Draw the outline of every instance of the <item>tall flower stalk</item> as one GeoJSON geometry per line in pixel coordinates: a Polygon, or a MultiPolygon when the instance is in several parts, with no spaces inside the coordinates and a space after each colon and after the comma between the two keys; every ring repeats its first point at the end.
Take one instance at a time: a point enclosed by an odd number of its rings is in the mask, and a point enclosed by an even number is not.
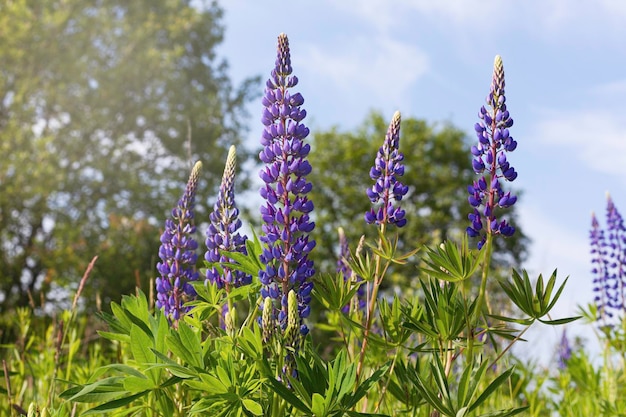
{"type": "Polygon", "coordinates": [[[474,211],[468,215],[471,224],[467,229],[467,234],[471,237],[479,237],[478,248],[486,248],[485,260],[476,311],[480,314],[483,308],[486,286],[486,282],[492,250],[492,240],[494,235],[512,236],[516,230],[504,219],[498,218],[498,214],[516,203],[517,197],[503,190],[502,184],[504,181],[511,182],[516,179],[517,173],[507,160],[507,153],[514,151],[518,145],[509,132],[509,128],[514,124],[506,105],[504,71],[501,57],[497,55],[494,61],[494,67],[490,91],[486,99],[487,107],[481,106],[479,113],[480,121],[474,125],[478,139],[478,143],[471,147],[473,170],[481,177],[468,187],[468,201],[474,211]]]}
{"type": "Polygon", "coordinates": [[[161,243],[159,254],[161,261],[157,265],[157,269],[160,275],[156,280],[157,299],[156,304],[157,308],[163,309],[170,322],[174,325],[187,310],[182,306],[189,298],[193,298],[196,294],[194,289],[189,283],[198,279],[199,275],[196,269],[197,256],[196,251],[198,244],[192,235],[196,232],[194,220],[195,195],[202,163],[198,161],[194,166],[188,181],[185,192],[171,213],[171,218],[166,220],[165,229],[160,239],[161,243]]]}
{"type": "Polygon", "coordinates": [[[608,320],[616,315],[623,316],[626,306],[626,228],[622,217],[611,197],[607,193],[607,206],[606,211],[607,227],[606,231],[602,229],[594,213],[592,213],[592,220],[590,234],[591,253],[592,257],[593,290],[595,294],[594,301],[597,312],[597,319],[604,324],[608,324],[608,320]]]}
{"type": "Polygon", "coordinates": [[[304,142],[310,131],[302,122],[307,112],[301,108],[304,100],[300,93],[293,93],[289,90],[297,85],[298,79],[292,73],[288,36],[281,34],[278,38],[277,58],[266,87],[262,101],[264,108],[262,120],[265,127],[261,139],[263,149],[258,156],[265,165],[259,174],[264,183],[259,193],[265,201],[261,208],[263,222],[261,240],[265,247],[260,258],[265,268],[258,273],[262,286],[261,290],[264,325],[273,325],[276,329],[264,329],[264,334],[272,334],[275,330],[281,332],[289,350],[297,351],[303,337],[309,330],[304,321],[310,314],[311,293],[313,286],[311,279],[315,271],[313,261],[308,257],[316,242],[308,236],[315,226],[309,215],[315,206],[307,197],[313,186],[305,178],[311,171],[311,166],[307,159],[311,146],[304,142]],[[297,307],[297,333],[293,333],[295,324],[293,314],[289,321],[289,295],[293,291],[291,303],[292,310],[297,307]],[[271,314],[264,310],[272,308],[271,314]]]}
{"type": "MultiPolygon", "coordinates": [[[[247,255],[246,244],[247,236],[241,235],[238,231],[242,225],[235,199],[234,187],[236,164],[236,148],[232,145],[229,150],[217,199],[213,210],[209,216],[210,223],[206,233],[207,237],[205,242],[207,247],[205,258],[210,263],[227,263],[233,260],[219,251],[238,252],[247,255]]],[[[252,276],[238,270],[222,265],[220,270],[216,267],[208,267],[206,273],[206,280],[220,288],[224,288],[227,293],[233,288],[251,284],[252,276]]],[[[227,308],[223,313],[223,317],[234,309],[232,301],[229,297],[227,308]]]]}
{"type": "Polygon", "coordinates": [[[590,235],[591,257],[593,281],[594,301],[597,311],[597,319],[604,322],[608,318],[612,317],[609,298],[610,296],[609,289],[610,287],[607,281],[608,271],[608,261],[606,257],[606,242],[604,232],[600,226],[595,213],[592,213],[590,235]]]}
{"type": "Polygon", "coordinates": [[[626,285],[626,228],[622,217],[614,203],[610,195],[607,194],[607,229],[608,233],[607,240],[607,254],[610,268],[608,272],[608,284],[612,293],[610,300],[610,307],[617,312],[622,313],[626,307],[625,297],[626,285]]]}
{"type": "MultiPolygon", "coordinates": [[[[379,226],[380,234],[378,249],[382,251],[382,240],[389,225],[394,225],[399,228],[406,224],[405,211],[401,208],[399,203],[408,191],[408,187],[398,180],[404,173],[405,168],[403,164],[404,156],[399,150],[401,116],[399,112],[395,112],[382,145],[378,150],[373,167],[370,170],[370,178],[374,181],[374,185],[367,190],[367,195],[372,204],[372,208],[365,214],[365,221],[370,224],[375,224],[379,226]]],[[[384,276],[380,256],[375,256],[375,266],[374,279],[366,313],[364,333],[357,370],[357,380],[361,377],[369,335],[371,329],[378,292],[384,276]]]]}

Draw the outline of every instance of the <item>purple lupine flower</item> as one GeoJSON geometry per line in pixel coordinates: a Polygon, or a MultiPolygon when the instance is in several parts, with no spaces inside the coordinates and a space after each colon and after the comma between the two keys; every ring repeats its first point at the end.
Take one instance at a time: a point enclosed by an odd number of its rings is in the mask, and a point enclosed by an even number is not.
{"type": "Polygon", "coordinates": [[[623,311],[625,308],[626,262],[626,228],[622,217],[609,195],[607,194],[607,251],[606,250],[608,264],[606,285],[608,285],[612,294],[610,301],[610,307],[619,312],[623,311]]]}
{"type": "Polygon", "coordinates": [[[394,224],[398,227],[402,227],[406,224],[405,211],[397,204],[406,194],[409,187],[404,185],[397,179],[404,174],[404,167],[402,163],[404,156],[399,150],[399,138],[401,117],[399,112],[395,112],[388,129],[383,145],[378,150],[374,165],[370,171],[370,178],[376,182],[366,193],[373,204],[381,203],[376,211],[373,206],[365,215],[365,221],[370,224],[394,224]]]}
{"type": "Polygon", "coordinates": [[[195,195],[200,171],[202,166],[201,162],[197,162],[194,166],[188,181],[185,192],[172,212],[172,218],[165,221],[165,229],[160,239],[161,243],[159,254],[161,261],[156,265],[161,277],[156,278],[157,299],[156,304],[157,308],[163,309],[166,315],[172,322],[176,322],[186,310],[183,306],[184,302],[196,295],[195,290],[189,283],[198,279],[199,274],[196,270],[197,255],[196,251],[198,244],[193,237],[196,230],[194,223],[194,215],[195,195]]]}
{"type": "Polygon", "coordinates": [[[503,190],[502,181],[515,181],[517,173],[507,160],[507,153],[516,150],[517,142],[510,136],[509,129],[513,124],[513,120],[510,116],[506,106],[504,73],[502,61],[499,55],[495,57],[494,69],[490,92],[486,99],[488,109],[482,106],[479,112],[480,121],[474,125],[478,140],[478,144],[471,147],[471,152],[474,157],[472,167],[477,174],[484,174],[468,188],[468,200],[474,211],[468,215],[471,225],[466,230],[469,237],[482,237],[477,246],[481,249],[486,240],[486,234],[500,234],[506,236],[512,236],[516,229],[505,220],[498,220],[496,212],[514,205],[518,198],[503,190]]]}
{"type": "Polygon", "coordinates": [[[612,298],[610,291],[610,286],[608,282],[608,269],[609,263],[606,254],[606,242],[604,232],[600,227],[599,223],[594,213],[592,213],[592,218],[590,234],[591,254],[592,271],[593,279],[593,290],[595,294],[594,301],[597,310],[598,320],[604,320],[612,317],[612,313],[610,309],[612,298]]]}
{"type": "MultiPolygon", "coordinates": [[[[230,146],[217,200],[213,212],[209,215],[210,223],[207,231],[205,260],[212,263],[221,262],[233,262],[227,256],[220,254],[220,250],[247,254],[246,245],[247,236],[241,236],[238,231],[242,224],[235,201],[234,187],[236,160],[236,153],[235,146],[230,146]]],[[[206,274],[207,280],[219,288],[225,288],[228,293],[232,287],[237,287],[251,283],[252,278],[249,274],[223,266],[221,274],[216,267],[208,267],[206,274]]]]}
{"type": "MultiPolygon", "coordinates": [[[[273,313],[271,318],[263,311],[264,323],[272,323],[284,332],[287,328],[288,304],[288,293],[293,290],[297,299],[299,318],[299,335],[306,335],[309,330],[303,320],[309,316],[313,283],[310,279],[315,272],[313,261],[308,258],[316,242],[308,237],[315,225],[309,217],[314,205],[306,196],[312,189],[311,183],[306,181],[306,177],[311,171],[311,166],[306,158],[310,150],[310,145],[304,142],[310,131],[302,122],[307,112],[300,108],[304,101],[301,93],[292,93],[288,90],[298,84],[298,78],[292,75],[288,38],[284,33],[278,36],[278,51],[275,66],[267,83],[262,101],[264,108],[262,120],[265,127],[260,140],[264,148],[259,156],[265,167],[259,172],[264,185],[259,192],[266,202],[261,208],[263,221],[261,241],[266,245],[260,258],[266,268],[258,272],[262,284],[261,295],[265,299],[271,297],[273,313]]],[[[301,337],[294,339],[292,348],[297,348],[301,337]]],[[[262,306],[269,305],[266,299],[262,306]]]]}
{"type": "Polygon", "coordinates": [[[562,337],[560,342],[557,348],[557,365],[558,369],[562,370],[567,367],[567,361],[571,358],[572,354],[572,349],[567,336],[566,330],[563,330],[562,337]]]}

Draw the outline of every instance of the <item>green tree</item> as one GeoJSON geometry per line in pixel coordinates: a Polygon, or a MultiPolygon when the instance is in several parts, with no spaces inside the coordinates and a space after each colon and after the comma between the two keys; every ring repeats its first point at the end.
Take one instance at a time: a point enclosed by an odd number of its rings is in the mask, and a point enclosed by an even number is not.
{"type": "MultiPolygon", "coordinates": [[[[399,246],[409,248],[424,245],[436,245],[447,239],[459,238],[469,224],[467,214],[471,212],[467,197],[467,188],[476,178],[472,168],[468,140],[462,131],[449,124],[436,125],[414,118],[404,118],[401,125],[400,138],[400,150],[404,153],[405,173],[401,181],[409,187],[409,191],[402,202],[402,208],[406,210],[407,225],[399,230],[399,246]]],[[[314,186],[310,197],[315,204],[316,228],[314,233],[318,244],[316,248],[316,264],[321,266],[321,270],[334,271],[338,248],[337,227],[343,227],[353,250],[361,235],[373,236],[377,229],[366,224],[363,217],[371,205],[365,191],[373,184],[368,172],[373,165],[377,150],[382,145],[389,122],[379,113],[373,111],[355,132],[342,132],[335,128],[315,134],[312,140],[311,165],[315,168],[309,178],[314,186]]],[[[525,244],[527,239],[517,225],[514,207],[507,214],[519,231],[510,239],[496,239],[498,263],[519,264],[526,256],[525,244]]]]}
{"type": "MultiPolygon", "coordinates": [[[[216,55],[215,48],[223,39],[222,11],[216,4],[185,0],[12,0],[0,2],[0,152],[0,301],[0,311],[27,302],[29,292],[38,300],[37,292],[46,291],[46,283],[62,286],[77,281],[90,258],[104,250],[105,254],[89,285],[109,292],[105,296],[116,299],[126,279],[134,283],[136,277],[114,275],[121,270],[110,266],[127,259],[129,271],[138,271],[144,279],[154,272],[146,270],[146,256],[128,245],[125,235],[112,226],[111,219],[123,219],[132,230],[136,222],[144,222],[156,231],[178,196],[192,162],[199,159],[205,163],[202,188],[209,193],[217,188],[228,146],[240,143],[245,105],[259,80],[250,78],[237,87],[229,80],[227,63],[216,55]]],[[[153,237],[158,248],[158,233],[153,237]]]]}

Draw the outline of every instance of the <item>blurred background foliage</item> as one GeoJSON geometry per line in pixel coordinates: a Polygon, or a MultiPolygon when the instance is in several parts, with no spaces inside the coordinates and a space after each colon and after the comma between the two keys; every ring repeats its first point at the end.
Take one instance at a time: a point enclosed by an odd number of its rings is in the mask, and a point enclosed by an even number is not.
{"type": "MultiPolygon", "coordinates": [[[[133,288],[137,280],[147,285],[147,278],[152,276],[162,219],[178,198],[192,162],[199,159],[205,162],[202,187],[208,194],[217,188],[228,147],[241,142],[246,114],[245,105],[259,90],[257,78],[250,78],[235,87],[228,77],[228,64],[214,53],[223,38],[222,11],[215,3],[162,0],[45,0],[0,1],[0,153],[0,313],[28,302],[29,294],[38,302],[41,294],[77,282],[89,259],[95,254],[102,255],[90,284],[90,290],[100,291],[105,304],[133,288]]],[[[241,150],[240,159],[248,156],[241,150]]]]}

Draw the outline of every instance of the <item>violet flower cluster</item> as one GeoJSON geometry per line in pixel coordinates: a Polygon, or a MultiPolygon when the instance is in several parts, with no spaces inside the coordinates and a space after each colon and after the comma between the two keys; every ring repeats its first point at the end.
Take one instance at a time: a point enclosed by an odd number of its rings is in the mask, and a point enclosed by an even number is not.
{"type": "MultiPolygon", "coordinates": [[[[262,284],[261,295],[265,300],[262,305],[264,310],[271,305],[272,313],[263,310],[264,324],[272,323],[285,333],[288,325],[288,298],[290,291],[294,291],[299,317],[299,335],[306,335],[309,330],[303,320],[309,316],[313,283],[310,279],[315,272],[313,261],[308,257],[316,242],[308,237],[315,225],[309,215],[313,209],[313,204],[306,196],[313,187],[305,178],[311,171],[311,166],[306,158],[310,150],[310,145],[303,142],[310,130],[302,123],[307,111],[301,109],[304,99],[300,93],[292,93],[288,90],[297,85],[298,79],[292,73],[288,38],[284,33],[278,36],[278,51],[275,66],[267,83],[262,101],[264,108],[262,120],[265,127],[261,139],[263,149],[258,156],[265,165],[259,174],[264,183],[259,193],[265,201],[261,208],[263,223],[260,241],[266,245],[260,258],[265,268],[258,273],[262,284]]],[[[297,349],[299,340],[294,340],[291,346],[297,349]]],[[[267,328],[263,331],[271,333],[267,328]]]]}
{"type": "MultiPolygon", "coordinates": [[[[234,188],[236,159],[236,153],[235,146],[230,146],[217,200],[213,212],[209,215],[210,223],[207,231],[205,260],[212,263],[223,262],[233,262],[230,258],[220,253],[220,251],[237,252],[247,255],[246,244],[247,236],[242,236],[238,231],[243,223],[239,218],[239,211],[235,202],[234,188]]],[[[226,266],[222,266],[222,273],[215,267],[208,267],[206,273],[206,279],[219,288],[225,288],[228,293],[231,288],[251,284],[252,276],[226,266]]]]}
{"type": "Polygon", "coordinates": [[[197,228],[194,224],[194,215],[195,195],[200,171],[202,166],[201,162],[197,162],[193,168],[184,193],[177,205],[172,211],[172,218],[166,220],[165,229],[160,239],[161,243],[159,254],[161,261],[157,265],[157,269],[160,275],[156,280],[156,286],[157,294],[156,307],[163,310],[170,321],[176,322],[186,311],[183,305],[187,298],[196,296],[195,289],[188,283],[198,279],[199,275],[196,269],[198,243],[192,238],[197,228]]]}
{"type": "Polygon", "coordinates": [[[572,355],[572,349],[565,329],[562,334],[562,337],[559,344],[557,348],[557,365],[558,369],[562,370],[567,367],[567,362],[571,359],[572,355]]]}
{"type": "Polygon", "coordinates": [[[399,112],[396,112],[390,124],[383,144],[378,150],[374,165],[370,171],[370,178],[375,181],[374,185],[367,190],[367,194],[373,205],[378,205],[378,210],[373,207],[365,214],[365,221],[370,224],[384,225],[385,224],[392,224],[402,228],[406,223],[405,212],[397,203],[408,193],[408,186],[404,185],[397,179],[404,174],[404,167],[402,163],[404,156],[399,150],[399,138],[401,117],[399,112]]]}
{"type": "Polygon", "coordinates": [[[593,290],[595,294],[594,300],[598,314],[598,320],[606,321],[616,314],[623,314],[626,309],[625,299],[626,295],[626,228],[622,217],[610,196],[607,196],[607,207],[606,211],[607,225],[606,235],[595,216],[592,212],[592,222],[590,234],[591,252],[592,258],[593,290]]]}
{"type": "Polygon", "coordinates": [[[517,197],[508,192],[504,192],[502,185],[503,180],[511,182],[516,179],[517,173],[507,160],[507,153],[516,150],[517,142],[510,136],[509,128],[514,124],[506,105],[504,71],[501,57],[496,55],[490,92],[486,99],[488,107],[482,106],[479,112],[480,121],[474,125],[478,140],[478,144],[471,147],[471,152],[474,157],[472,163],[475,173],[484,175],[467,188],[469,194],[468,201],[474,210],[468,217],[472,225],[467,228],[467,234],[471,237],[482,237],[477,246],[481,249],[486,240],[486,234],[512,236],[516,229],[505,220],[498,220],[495,212],[499,209],[507,209],[515,204],[517,197]]]}

